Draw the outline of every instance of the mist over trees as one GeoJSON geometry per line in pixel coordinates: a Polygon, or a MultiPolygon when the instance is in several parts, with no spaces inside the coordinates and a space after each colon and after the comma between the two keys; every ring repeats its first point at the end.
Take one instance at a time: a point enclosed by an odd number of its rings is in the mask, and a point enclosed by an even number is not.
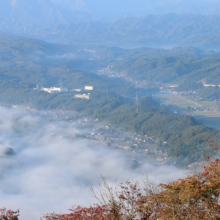
{"type": "Polygon", "coordinates": [[[163,220],[172,219],[185,220],[189,219],[193,220],[202,219],[220,219],[219,192],[219,180],[220,164],[219,159],[215,159],[208,165],[202,167],[203,171],[199,173],[191,174],[184,179],[179,179],[175,181],[157,186],[147,179],[145,183],[144,191],[140,189],[138,182],[132,183],[128,181],[117,188],[108,185],[104,179],[103,185],[99,190],[100,205],[96,205],[89,207],[78,207],[74,209],[71,209],[72,213],[65,215],[50,214],[45,216],[45,220],[64,219],[62,220],[100,219],[122,220],[137,219],[145,219],[154,220],[159,219],[163,220]]]}
{"type": "MultiPolygon", "coordinates": [[[[34,219],[41,215],[44,220],[159,220],[176,219],[181,220],[220,219],[219,197],[220,193],[220,165],[219,158],[212,160],[206,156],[214,157],[219,139],[219,131],[201,124],[191,115],[192,106],[187,106],[183,116],[171,106],[166,106],[152,96],[161,92],[173,92],[171,86],[180,86],[174,91],[196,94],[198,99],[214,100],[217,107],[213,110],[219,113],[220,87],[220,14],[220,0],[1,0],[0,7],[0,103],[12,108],[0,108],[0,177],[0,208],[0,220],[34,219]],[[129,133],[136,141],[129,137],[119,136],[108,139],[102,132],[110,128],[129,133]],[[68,87],[68,93],[45,93],[43,87],[68,87]],[[198,167],[203,161],[205,165],[198,172],[192,173],[184,178],[186,171],[181,168],[198,167]],[[94,185],[93,191],[98,204],[86,205],[93,200],[88,197],[90,185],[94,185]],[[161,167],[149,162],[153,157],[163,162],[161,167]],[[144,186],[139,180],[144,173],[149,175],[144,186]],[[101,172],[106,177],[96,192],[101,172]],[[121,139],[115,147],[114,139],[123,138],[126,145],[121,146],[121,139]],[[89,99],[79,99],[74,95],[82,96],[86,92],[89,99]],[[112,184],[117,176],[124,184],[112,184]],[[95,89],[88,92],[84,89],[86,85],[95,89]],[[159,183],[151,182],[152,177],[158,177],[159,183]],[[69,214],[59,214],[69,208],[69,214]],[[95,122],[100,123],[101,129],[97,129],[95,122]],[[74,203],[75,207],[68,207],[74,203]]],[[[110,129],[113,134],[118,133],[110,129]]]]}
{"type": "MultiPolygon", "coordinates": [[[[220,218],[219,193],[220,179],[219,181],[220,163],[218,157],[208,164],[202,167],[202,171],[194,174],[190,174],[185,178],[179,179],[175,181],[167,183],[162,183],[158,185],[146,178],[143,187],[140,187],[139,182],[133,182],[127,181],[123,184],[119,184],[109,185],[104,177],[102,183],[98,189],[93,189],[94,195],[97,199],[98,204],[91,205],[90,207],[78,206],[69,209],[70,213],[66,214],[59,214],[55,212],[50,214],[45,214],[42,219],[49,220],[130,220],[134,219],[153,220],[159,219],[163,220],[172,219],[185,220],[190,219],[195,220],[200,219],[215,220],[220,218]]],[[[19,211],[13,211],[4,209],[0,209],[0,217],[6,220],[17,220],[19,216],[19,211]]],[[[207,158],[207,162],[211,159],[207,158]]]]}

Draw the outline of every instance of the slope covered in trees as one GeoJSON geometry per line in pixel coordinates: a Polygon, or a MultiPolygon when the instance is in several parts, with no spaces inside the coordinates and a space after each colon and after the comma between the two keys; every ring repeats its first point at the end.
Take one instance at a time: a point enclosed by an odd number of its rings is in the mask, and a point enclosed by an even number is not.
{"type": "Polygon", "coordinates": [[[137,111],[137,106],[135,100],[131,101],[121,98],[116,95],[108,95],[97,93],[93,93],[91,96],[91,100],[87,101],[83,100],[76,100],[75,102],[76,110],[85,112],[93,117],[111,124],[120,128],[124,128],[125,130],[143,135],[149,135],[158,139],[158,145],[161,150],[168,150],[168,155],[173,158],[174,158],[178,165],[187,165],[196,161],[204,160],[206,156],[211,154],[210,148],[208,147],[207,140],[212,139],[218,141],[219,138],[218,131],[204,126],[200,124],[191,116],[186,116],[174,115],[164,108],[160,107],[161,106],[150,97],[146,97],[139,100],[138,109],[138,114],[137,111]],[[162,142],[167,142],[169,145],[163,146],[162,142]]]}
{"type": "MultiPolygon", "coordinates": [[[[110,48],[95,46],[88,47],[72,46],[69,48],[64,45],[49,44],[41,41],[37,41],[29,39],[8,37],[2,36],[2,41],[0,55],[0,103],[17,105],[19,104],[31,106],[43,109],[51,108],[56,109],[73,109],[87,113],[93,117],[132,132],[155,137],[158,141],[158,145],[163,150],[168,150],[169,156],[174,157],[182,165],[187,165],[198,160],[203,160],[209,151],[205,142],[211,138],[218,139],[218,131],[202,126],[190,116],[180,116],[172,114],[150,98],[144,98],[139,100],[138,107],[138,113],[134,98],[138,90],[132,86],[123,81],[118,81],[113,78],[104,78],[95,74],[91,71],[115,62],[124,62],[123,59],[131,59],[131,66],[123,64],[121,68],[125,70],[129,70],[132,77],[132,69],[135,74],[135,78],[139,74],[149,80],[155,72],[145,66],[139,70],[140,65],[134,68],[131,67],[136,64],[132,60],[139,60],[142,56],[145,62],[154,62],[150,59],[161,60],[160,64],[156,69],[158,72],[158,82],[171,81],[168,79],[170,72],[166,74],[165,69],[168,66],[175,71],[176,65],[180,65],[182,59],[166,58],[167,54],[174,57],[181,51],[185,54],[185,66],[192,65],[195,60],[200,63],[202,69],[206,64],[203,59],[209,59],[210,52],[205,52],[193,48],[168,50],[142,48],[138,49],[128,50],[117,48],[110,48]],[[62,94],[49,94],[33,89],[37,85],[46,87],[62,85],[70,89],[84,88],[85,85],[94,85],[96,91],[91,95],[90,100],[81,100],[73,99],[74,93],[62,94]],[[163,142],[168,142],[168,147],[163,147],[163,142]],[[146,75],[145,69],[148,70],[146,75]]],[[[192,74],[186,73],[182,77],[190,76],[190,80],[193,81],[192,74]]],[[[216,57],[210,65],[216,65],[216,57]]],[[[211,74],[207,77],[215,76],[211,74]]],[[[148,91],[144,90],[145,95],[148,91]]]]}
{"type": "Polygon", "coordinates": [[[168,51],[163,51],[163,53],[157,53],[157,57],[151,55],[150,51],[147,55],[147,49],[143,49],[142,51],[133,51],[133,55],[125,57],[122,56],[120,60],[115,62],[111,67],[111,71],[123,72],[125,76],[130,77],[134,79],[141,80],[145,80],[151,83],[155,82],[164,83],[178,83],[182,89],[187,90],[186,84],[198,84],[201,80],[205,80],[208,83],[220,83],[219,73],[220,63],[219,53],[213,54],[215,53],[206,54],[201,51],[197,51],[193,48],[188,48],[188,51],[182,48],[176,49],[168,51]],[[192,52],[190,55],[190,51],[192,52]]]}
{"type": "Polygon", "coordinates": [[[51,44],[41,41],[30,39],[0,35],[0,80],[7,81],[23,82],[31,86],[38,84],[44,86],[52,86],[60,84],[61,80],[65,86],[72,87],[85,83],[92,83],[96,86],[101,86],[106,87],[106,84],[98,83],[101,81],[111,81],[107,87],[111,89],[117,80],[102,79],[94,73],[101,69],[103,73],[108,76],[112,74],[117,75],[125,79],[129,78],[133,81],[147,81],[149,87],[155,83],[165,84],[168,83],[178,83],[181,90],[198,89],[202,87],[201,80],[211,83],[220,84],[219,72],[220,64],[220,56],[218,52],[206,51],[194,48],[174,48],[169,50],[163,49],[144,48],[132,49],[125,49],[114,47],[69,45],[51,44]]]}

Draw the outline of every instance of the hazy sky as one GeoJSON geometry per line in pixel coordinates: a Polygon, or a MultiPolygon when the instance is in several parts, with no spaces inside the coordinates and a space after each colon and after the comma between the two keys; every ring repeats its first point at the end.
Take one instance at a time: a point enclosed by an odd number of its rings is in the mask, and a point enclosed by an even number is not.
{"type": "Polygon", "coordinates": [[[184,175],[184,172],[172,167],[161,166],[155,167],[147,163],[140,167],[134,170],[130,169],[125,163],[127,156],[117,151],[113,151],[97,142],[83,139],[69,139],[76,134],[90,133],[92,128],[80,130],[77,124],[66,122],[50,122],[45,113],[36,113],[25,112],[21,109],[12,109],[0,108],[0,156],[0,197],[1,195],[0,207],[6,207],[15,210],[20,208],[22,220],[39,220],[40,216],[48,212],[66,212],[74,205],[86,205],[93,204],[94,200],[90,191],[90,186],[97,186],[101,179],[100,175],[105,176],[109,182],[114,182],[117,178],[120,183],[126,180],[142,180],[145,174],[157,181],[168,181],[184,175]],[[12,156],[3,156],[5,152],[5,148],[12,148],[17,155],[12,156]]]}
{"type": "MultiPolygon", "coordinates": [[[[84,11],[101,14],[115,14],[126,13],[136,15],[140,15],[139,12],[148,13],[164,13],[168,12],[177,13],[181,13],[181,9],[183,13],[188,12],[197,12],[201,9],[208,12],[209,9],[204,7],[211,7],[214,5],[216,6],[220,1],[218,0],[199,0],[201,1],[195,0],[119,0],[121,1],[115,0],[92,0],[94,1],[88,0],[49,0],[52,2],[60,5],[64,7],[68,5],[71,9],[83,10],[84,11]]],[[[202,11],[199,12],[204,13],[202,11]]]]}

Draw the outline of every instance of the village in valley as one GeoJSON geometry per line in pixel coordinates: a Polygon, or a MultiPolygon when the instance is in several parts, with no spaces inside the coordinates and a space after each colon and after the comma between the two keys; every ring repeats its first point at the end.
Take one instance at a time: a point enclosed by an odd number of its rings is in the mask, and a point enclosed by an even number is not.
{"type": "MultiPolygon", "coordinates": [[[[53,116],[49,113],[52,117],[52,120],[64,120],[77,125],[87,132],[85,135],[74,135],[69,138],[84,138],[100,142],[104,146],[119,150],[126,151],[132,155],[134,161],[136,161],[140,166],[142,159],[150,159],[157,164],[176,165],[175,158],[169,159],[167,150],[169,146],[166,141],[162,142],[158,138],[146,135],[142,135],[135,133],[128,133],[124,131],[119,131],[119,129],[115,128],[108,124],[101,124],[98,119],[93,119],[85,116],[83,117],[77,115],[73,115],[70,112],[61,110],[59,113],[53,113],[53,116]]],[[[217,111],[217,110],[201,104],[199,97],[196,96],[194,92],[182,93],[178,93],[176,90],[176,85],[161,87],[159,94],[152,96],[162,104],[160,105],[166,105],[173,113],[180,114],[184,109],[191,115],[197,114],[206,112],[217,111]],[[184,107],[180,105],[184,103],[184,107]]],[[[51,87],[47,88],[43,87],[39,89],[38,85],[34,90],[39,90],[50,94],[59,93],[69,93],[73,94],[72,98],[79,99],[89,100],[91,94],[95,89],[93,86],[87,85],[83,88],[71,89],[64,87],[51,87]]],[[[189,169],[198,165],[198,163],[188,164],[189,169]]],[[[207,124],[210,122],[206,118],[207,124]]],[[[140,85],[136,87],[141,87],[144,85],[140,85]]]]}
{"type": "MultiPolygon", "coordinates": [[[[101,145],[117,150],[128,151],[126,152],[131,153],[133,160],[134,160],[141,164],[141,160],[142,161],[146,159],[152,159],[156,164],[164,164],[175,165],[174,161],[169,160],[166,150],[162,150],[158,148],[158,139],[154,137],[151,137],[147,135],[140,135],[135,133],[133,134],[123,131],[117,129],[112,126],[106,124],[100,123],[98,119],[93,119],[89,117],[85,116],[81,116],[77,113],[72,113],[68,111],[62,111],[51,113],[50,115],[50,121],[57,121],[62,120],[67,121],[76,125],[79,129],[85,132],[82,134],[75,134],[70,137],[63,137],[66,138],[74,138],[72,139],[79,138],[88,139],[91,141],[98,141],[101,145]]],[[[164,141],[163,145],[165,146],[168,144],[164,141]]]]}

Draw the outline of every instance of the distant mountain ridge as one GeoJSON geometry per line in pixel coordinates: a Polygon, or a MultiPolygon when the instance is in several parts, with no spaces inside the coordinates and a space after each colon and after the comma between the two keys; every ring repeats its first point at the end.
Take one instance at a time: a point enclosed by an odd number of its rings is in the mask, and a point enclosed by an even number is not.
{"type": "Polygon", "coordinates": [[[179,46],[191,46],[210,50],[215,50],[220,48],[220,16],[206,16],[189,14],[185,15],[169,14],[164,15],[150,15],[138,18],[124,18],[111,23],[95,22],[81,22],[64,25],[58,25],[50,29],[43,29],[35,35],[31,37],[36,37],[48,41],[52,40],[57,42],[85,44],[97,44],[101,45],[125,47],[129,48],[136,47],[160,47],[169,48],[179,46]]]}
{"type": "Polygon", "coordinates": [[[190,46],[211,50],[220,49],[220,15],[198,15],[184,12],[197,12],[203,14],[208,11],[220,8],[220,0],[213,1],[201,0],[199,5],[195,0],[190,1],[174,0],[161,1],[141,0],[137,4],[135,0],[119,0],[121,2],[97,0],[92,1],[86,0],[62,0],[14,0],[10,1],[6,0],[2,0],[0,10],[0,32],[4,33],[8,33],[36,38],[48,41],[76,44],[100,44],[109,46],[134,47],[163,47],[167,48],[179,46],[190,46]],[[160,12],[171,12],[174,11],[181,14],[170,13],[161,15],[160,12]],[[108,21],[103,18],[105,11],[110,20],[108,21]],[[145,15],[149,12],[158,13],[157,15],[145,15]],[[140,12],[138,17],[134,17],[136,12],[140,12]]]}
{"type": "Polygon", "coordinates": [[[67,24],[79,22],[98,21],[106,21],[111,22],[122,17],[145,16],[149,14],[165,14],[170,13],[183,14],[190,13],[206,15],[210,15],[219,14],[220,8],[220,0],[199,0],[201,1],[193,0],[156,0],[141,0],[137,1],[133,0],[104,0],[92,0],[94,1],[86,0],[10,0],[1,0],[0,7],[0,31],[7,32],[25,32],[29,33],[42,28],[47,28],[61,24],[67,24]]]}
{"type": "Polygon", "coordinates": [[[65,24],[71,22],[77,22],[80,20],[80,16],[78,16],[77,12],[73,13],[71,10],[66,7],[61,7],[58,5],[53,3],[49,0],[36,0],[32,1],[28,0],[16,0],[10,1],[6,0],[2,0],[0,4],[1,5],[0,10],[0,31],[4,32],[23,33],[28,33],[36,31],[40,28],[49,27],[59,24],[65,24]]]}

